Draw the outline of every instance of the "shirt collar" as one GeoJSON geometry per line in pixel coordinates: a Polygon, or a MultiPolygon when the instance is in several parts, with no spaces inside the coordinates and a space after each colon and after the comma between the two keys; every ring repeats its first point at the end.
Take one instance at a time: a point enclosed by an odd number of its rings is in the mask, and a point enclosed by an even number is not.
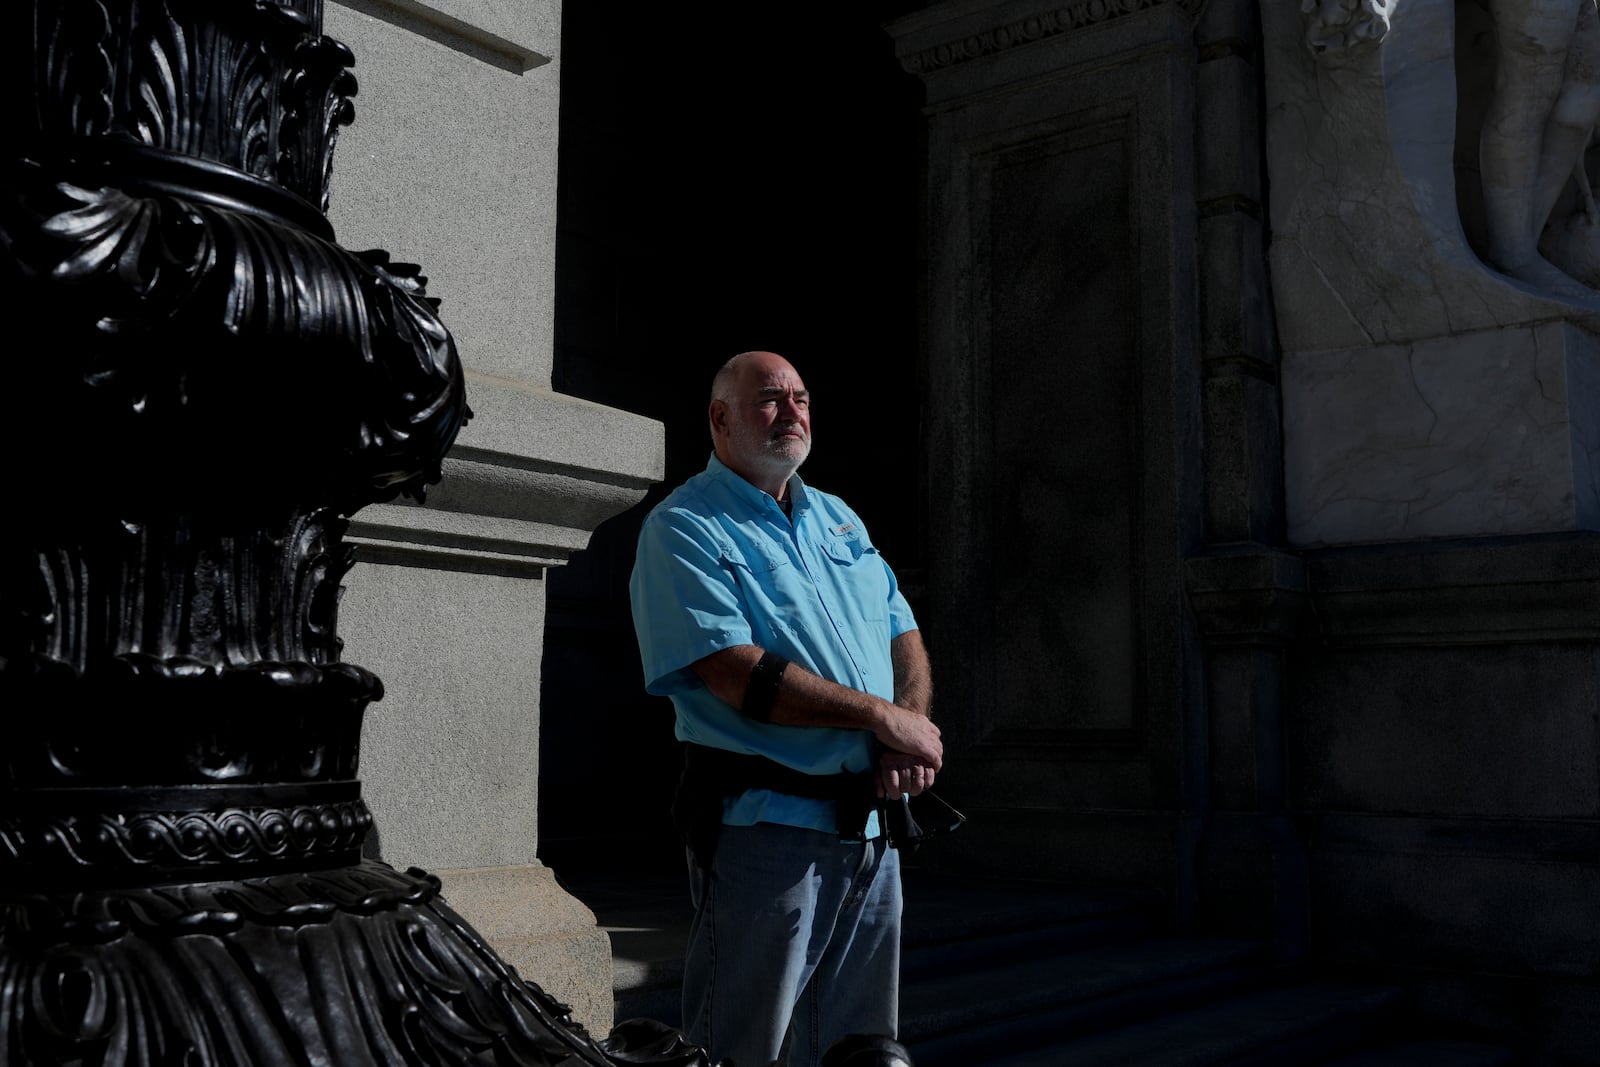
{"type": "MultiPolygon", "coordinates": [[[[706,472],[728,486],[734,493],[757,508],[773,507],[781,509],[776,500],[763,490],[759,489],[721,462],[713,451],[709,457],[706,472]]],[[[788,480],[788,493],[793,513],[797,514],[808,506],[805,485],[797,472],[788,480]]]]}

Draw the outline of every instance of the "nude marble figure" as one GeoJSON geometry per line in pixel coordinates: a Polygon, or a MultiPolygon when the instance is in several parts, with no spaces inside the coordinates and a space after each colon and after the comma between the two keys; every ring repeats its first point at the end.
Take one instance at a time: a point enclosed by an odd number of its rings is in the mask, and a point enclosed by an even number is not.
{"type": "MultiPolygon", "coordinates": [[[[1494,22],[1495,79],[1478,143],[1487,239],[1484,257],[1497,270],[1548,292],[1592,300],[1600,283],[1600,217],[1582,161],[1600,116],[1600,15],[1596,0],[1481,0],[1494,22]],[[1569,180],[1575,179],[1583,212],[1572,218],[1551,218],[1569,180]]],[[[1384,42],[1403,0],[1301,0],[1306,45],[1321,62],[1336,64],[1384,42]]]]}
{"type": "MultiPolygon", "coordinates": [[[[1593,293],[1539,252],[1540,238],[1567,181],[1577,173],[1581,191],[1589,188],[1582,160],[1600,114],[1600,17],[1595,0],[1488,0],[1495,27],[1496,78],[1480,139],[1480,158],[1488,237],[1487,260],[1500,271],[1549,291],[1580,296],[1593,293]]],[[[1592,197],[1586,195],[1586,207],[1592,212],[1592,197]]],[[[1595,239],[1600,239],[1600,228],[1591,227],[1595,239]]]]}

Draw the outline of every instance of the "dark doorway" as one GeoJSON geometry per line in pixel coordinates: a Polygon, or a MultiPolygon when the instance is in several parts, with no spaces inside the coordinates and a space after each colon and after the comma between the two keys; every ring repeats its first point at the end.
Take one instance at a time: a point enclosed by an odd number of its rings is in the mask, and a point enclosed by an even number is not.
{"type": "Polygon", "coordinates": [[[744,349],[765,348],[785,354],[798,366],[815,398],[816,451],[802,473],[811,484],[841,494],[861,513],[914,599],[924,542],[918,353],[923,145],[920,84],[900,69],[883,22],[921,5],[905,0],[753,4],[710,11],[700,6],[569,4],[563,14],[554,389],[658,419],[666,425],[666,479],[642,504],[600,527],[587,550],[551,574],[543,676],[540,776],[541,856],[556,871],[598,867],[675,868],[683,862],[666,814],[678,760],[670,703],[645,695],[626,597],[634,544],[643,515],[671,488],[702,468],[710,449],[704,414],[711,376],[723,360],[744,349]]]}

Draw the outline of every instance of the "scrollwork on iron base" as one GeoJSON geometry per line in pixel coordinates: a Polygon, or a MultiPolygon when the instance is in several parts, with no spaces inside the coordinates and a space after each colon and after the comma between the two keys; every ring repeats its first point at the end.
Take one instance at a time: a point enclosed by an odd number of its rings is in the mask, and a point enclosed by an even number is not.
{"type": "Polygon", "coordinates": [[[127,812],[98,812],[81,815],[0,814],[0,871],[15,863],[30,871],[119,867],[140,868],[227,864],[241,866],[347,858],[357,855],[373,818],[361,799],[329,804],[303,804],[290,807],[233,807],[210,810],[127,812]]]}
{"type": "Polygon", "coordinates": [[[438,880],[415,869],[403,874],[371,861],[335,871],[263,879],[56,895],[0,896],[0,987],[16,993],[0,1001],[0,1061],[12,1067],[80,1062],[119,1067],[181,1062],[186,1067],[241,1067],[272,1063],[324,1063],[352,1067],[413,1063],[527,1067],[577,1067],[588,1064],[712,1067],[705,1054],[658,1027],[629,1025],[598,1044],[558,1000],[516,976],[440,898],[438,880]]]}

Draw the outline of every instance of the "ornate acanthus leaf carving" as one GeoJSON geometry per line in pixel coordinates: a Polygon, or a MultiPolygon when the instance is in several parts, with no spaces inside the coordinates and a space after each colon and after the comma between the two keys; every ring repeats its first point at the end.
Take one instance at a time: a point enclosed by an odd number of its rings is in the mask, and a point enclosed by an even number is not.
{"type": "Polygon", "coordinates": [[[336,129],[353,120],[356,83],[349,70],[354,58],[345,45],[316,33],[321,2],[269,0],[17,0],[1,18],[0,28],[34,44],[33,122],[13,117],[19,144],[46,138],[110,136],[180,155],[210,159],[283,186],[325,211],[336,129]]]}
{"type": "Polygon", "coordinates": [[[31,95],[36,99],[37,123],[40,129],[71,130],[88,137],[106,133],[111,125],[114,72],[111,53],[113,43],[111,16],[103,0],[70,0],[34,23],[37,28],[35,47],[37,82],[31,95]]]}
{"type": "Polygon", "coordinates": [[[48,897],[20,897],[0,914],[0,986],[19,992],[2,1003],[0,1059],[13,1064],[92,1062],[108,1067],[180,1062],[195,1067],[238,1067],[262,1063],[417,1064],[480,1064],[486,1067],[577,1067],[582,1064],[712,1067],[705,1054],[647,1023],[624,1026],[602,1047],[571,1019],[568,1008],[505,966],[439,896],[439,881],[416,870],[402,875],[380,864],[296,876],[48,897]],[[195,996],[197,981],[217,996],[195,996]]]}
{"type": "MultiPolygon", "coordinates": [[[[78,374],[99,393],[98,406],[116,401],[148,431],[153,419],[196,417],[189,405],[196,392],[210,393],[230,427],[291,437],[273,423],[293,411],[301,451],[344,456],[351,479],[337,490],[347,509],[437,480],[441,458],[467,416],[459,360],[415,267],[390,263],[385,253],[351,253],[322,237],[280,220],[175,196],[135,196],[113,186],[86,188],[54,180],[38,167],[29,169],[9,233],[18,271],[85,359],[78,374]],[[275,379],[290,382],[318,381],[316,392],[301,394],[297,411],[279,390],[261,387],[275,379]],[[264,375],[248,364],[258,346],[270,342],[283,346],[264,375]],[[164,332],[161,351],[130,342],[130,335],[159,326],[164,332]],[[219,346],[245,364],[219,358],[219,346]]],[[[64,361],[34,373],[61,373],[71,365],[64,361]]]]}
{"type": "MultiPolygon", "coordinates": [[[[320,665],[334,665],[339,657],[336,617],[339,583],[351,565],[351,550],[340,541],[347,522],[328,508],[257,521],[250,528],[186,516],[101,522],[85,530],[78,543],[19,547],[9,561],[14,599],[9,632],[0,632],[0,653],[15,662],[30,655],[65,664],[75,673],[116,671],[123,677],[187,678],[199,683],[207,672],[250,670],[279,674],[299,663],[321,681],[320,665]]],[[[286,676],[278,684],[301,684],[286,676]]]]}

